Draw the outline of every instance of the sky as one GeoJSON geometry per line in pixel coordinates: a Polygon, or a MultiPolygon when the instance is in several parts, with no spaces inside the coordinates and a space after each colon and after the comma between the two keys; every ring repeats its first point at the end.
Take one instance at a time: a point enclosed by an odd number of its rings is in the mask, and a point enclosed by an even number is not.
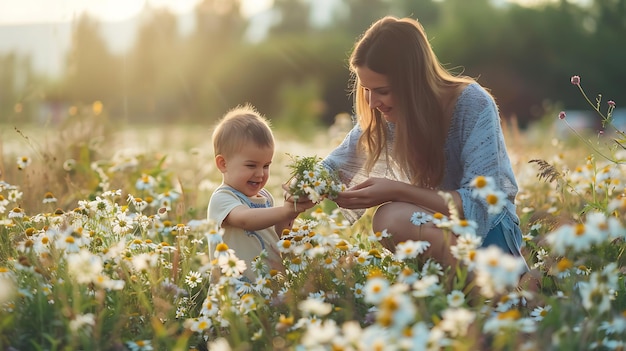
{"type": "MultiPolygon", "coordinates": [[[[44,23],[69,22],[86,12],[103,21],[118,21],[127,19],[136,15],[147,5],[154,7],[165,7],[176,13],[188,13],[202,0],[0,0],[0,25],[12,25],[21,24],[44,23]]],[[[242,0],[242,11],[245,16],[252,16],[269,8],[273,0],[242,0]]]]}
{"type": "MultiPolygon", "coordinates": [[[[175,13],[189,13],[200,0],[0,0],[0,25],[43,23],[70,22],[85,11],[102,21],[118,21],[127,19],[135,16],[147,5],[154,7],[166,7],[175,13]]],[[[273,0],[242,0],[242,14],[247,17],[252,17],[272,7],[273,0]]],[[[541,2],[557,0],[492,0],[497,3],[514,2],[525,5],[535,5],[541,2]]],[[[569,0],[576,2],[588,2],[591,0],[569,0]]]]}

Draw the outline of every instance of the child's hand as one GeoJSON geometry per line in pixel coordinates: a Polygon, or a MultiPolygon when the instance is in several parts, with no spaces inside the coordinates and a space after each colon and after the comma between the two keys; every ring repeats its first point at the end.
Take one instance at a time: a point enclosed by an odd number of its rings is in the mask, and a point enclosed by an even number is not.
{"type": "Polygon", "coordinates": [[[289,191],[289,186],[284,183],[282,187],[284,191],[284,206],[289,207],[293,211],[295,216],[313,207],[315,203],[309,199],[305,197],[301,197],[296,199],[289,191]]]}

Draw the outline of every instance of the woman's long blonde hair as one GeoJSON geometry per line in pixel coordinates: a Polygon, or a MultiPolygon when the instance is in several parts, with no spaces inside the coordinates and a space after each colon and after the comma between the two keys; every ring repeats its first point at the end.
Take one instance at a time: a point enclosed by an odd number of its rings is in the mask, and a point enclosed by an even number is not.
{"type": "Polygon", "coordinates": [[[359,143],[367,154],[366,169],[370,171],[385,149],[389,137],[385,120],[378,110],[370,108],[355,71],[356,67],[364,67],[388,77],[394,99],[394,108],[396,116],[394,142],[391,155],[406,174],[412,184],[435,189],[442,180],[445,166],[444,147],[451,116],[446,115],[444,94],[454,90],[460,86],[475,81],[469,77],[452,75],[439,62],[419,22],[409,18],[400,19],[388,16],[374,23],[356,43],[349,62],[353,80],[353,92],[355,96],[355,111],[359,118],[359,123],[363,131],[359,143]]]}

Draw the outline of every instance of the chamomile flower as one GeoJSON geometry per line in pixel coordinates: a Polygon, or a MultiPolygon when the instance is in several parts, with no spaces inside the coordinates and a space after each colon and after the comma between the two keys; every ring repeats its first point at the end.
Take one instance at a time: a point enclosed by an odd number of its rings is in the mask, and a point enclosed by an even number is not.
{"type": "Polygon", "coordinates": [[[430,242],[426,241],[417,241],[409,240],[404,242],[400,243],[396,246],[395,254],[394,255],[397,260],[401,261],[414,258],[423,253],[431,246],[430,242]]]}
{"type": "Polygon", "coordinates": [[[442,320],[438,326],[449,335],[453,337],[462,337],[466,335],[470,326],[476,318],[476,313],[464,308],[450,308],[442,311],[442,320]]]}
{"type": "Polygon", "coordinates": [[[165,191],[165,192],[158,195],[156,203],[157,203],[160,208],[165,208],[169,211],[173,207],[171,207],[173,203],[177,201],[180,197],[180,195],[177,191],[171,190],[167,191],[165,191]]]}
{"type": "Polygon", "coordinates": [[[385,279],[381,277],[373,277],[368,279],[363,290],[364,290],[364,297],[365,301],[369,303],[376,304],[380,303],[387,294],[389,290],[389,282],[385,279]]]}
{"type": "Polygon", "coordinates": [[[207,316],[209,317],[217,315],[219,311],[219,307],[217,299],[216,299],[210,295],[208,295],[203,302],[201,307],[200,314],[202,316],[207,316]]]}
{"type": "Polygon", "coordinates": [[[45,196],[44,194],[44,198],[42,202],[42,203],[46,204],[47,203],[56,203],[57,201],[57,200],[53,194],[52,192],[46,192],[45,196]]]}
{"type": "Polygon", "coordinates": [[[230,254],[226,257],[221,255],[218,259],[218,263],[220,267],[223,274],[228,277],[232,277],[239,278],[247,268],[246,262],[237,258],[234,254],[230,254]]]}
{"type": "Polygon", "coordinates": [[[251,269],[258,275],[266,273],[269,271],[268,258],[268,254],[267,250],[262,250],[252,261],[252,265],[251,269]]]}
{"type": "Polygon", "coordinates": [[[369,236],[368,237],[369,240],[372,241],[381,241],[383,238],[384,233],[381,231],[375,231],[377,232],[371,231],[369,236]]]}
{"type": "Polygon", "coordinates": [[[425,224],[432,221],[433,217],[432,215],[424,212],[414,212],[411,217],[410,219],[411,223],[417,226],[419,226],[423,224],[425,224]]]}
{"type": "Polygon", "coordinates": [[[298,256],[294,256],[289,260],[288,265],[289,270],[293,272],[298,272],[302,270],[306,267],[306,263],[305,262],[302,258],[298,256]]]}
{"type": "Polygon", "coordinates": [[[136,341],[130,341],[126,342],[126,346],[131,350],[129,351],[150,351],[154,350],[150,340],[138,340],[136,341]]]}
{"type": "Polygon", "coordinates": [[[504,293],[508,288],[516,286],[518,282],[518,278],[523,272],[526,266],[522,258],[513,256],[504,252],[498,247],[493,245],[486,248],[482,248],[476,251],[475,269],[476,277],[476,283],[480,288],[482,293],[487,297],[491,297],[496,293],[504,293]]]}
{"type": "MultiPolygon", "coordinates": [[[[236,291],[238,295],[243,296],[247,294],[249,294],[255,291],[255,287],[249,282],[245,281],[242,281],[241,283],[237,285],[237,287],[236,291]]],[[[260,279],[265,279],[262,277],[257,277],[257,281],[260,279]]]]}
{"type": "Polygon", "coordinates": [[[606,334],[620,334],[626,332],[626,316],[614,316],[611,320],[603,321],[600,325],[598,329],[606,332],[606,334]]]}
{"type": "Polygon", "coordinates": [[[253,294],[248,293],[241,296],[239,303],[239,307],[240,311],[244,314],[246,314],[255,310],[256,308],[256,302],[255,298],[253,294]]]}
{"type": "Polygon", "coordinates": [[[77,163],[75,159],[67,159],[63,164],[63,166],[62,166],[65,171],[70,172],[74,170],[75,170],[76,166],[77,163]]]}
{"type": "Polygon", "coordinates": [[[230,249],[227,244],[223,242],[219,242],[216,246],[215,244],[215,249],[213,253],[213,258],[218,260],[218,262],[223,259],[228,259],[231,255],[235,255],[235,254],[234,250],[230,249]]]}
{"type": "Polygon", "coordinates": [[[487,203],[488,207],[488,214],[496,214],[501,213],[503,209],[507,202],[506,194],[504,192],[497,190],[492,190],[485,195],[484,198],[487,203]]]}
{"type": "Polygon", "coordinates": [[[322,317],[328,315],[332,310],[332,305],[323,301],[323,300],[315,298],[309,298],[299,302],[298,305],[299,310],[306,316],[315,316],[322,317]]]}
{"type": "Polygon", "coordinates": [[[338,266],[338,262],[337,259],[332,256],[328,255],[323,259],[322,266],[326,269],[333,269],[337,267],[338,266]]]}
{"type": "Polygon", "coordinates": [[[211,228],[206,234],[207,241],[209,245],[216,245],[223,242],[223,236],[224,230],[223,228],[217,229],[211,228]]]}
{"type": "Polygon", "coordinates": [[[452,232],[458,235],[471,235],[471,234],[475,235],[476,233],[477,226],[476,222],[470,220],[464,219],[458,219],[460,220],[453,221],[451,227],[452,232]]]}
{"type": "Polygon", "coordinates": [[[144,253],[137,254],[133,256],[130,261],[134,269],[139,272],[143,272],[148,270],[152,267],[157,267],[159,260],[159,255],[152,252],[144,253]]]}
{"type": "Polygon", "coordinates": [[[452,254],[456,259],[464,262],[470,269],[473,267],[473,263],[475,256],[475,252],[482,243],[482,239],[473,233],[463,234],[457,237],[456,245],[451,246],[450,250],[452,254]]]}
{"type": "Polygon", "coordinates": [[[353,287],[351,287],[351,289],[353,293],[356,298],[363,298],[364,296],[364,285],[360,283],[355,283],[353,287]]]}
{"type": "Polygon", "coordinates": [[[200,273],[194,271],[190,271],[187,275],[185,279],[185,283],[191,288],[195,288],[198,284],[202,282],[202,277],[200,273]]]}
{"type": "Polygon", "coordinates": [[[17,157],[17,166],[18,170],[23,170],[31,164],[32,162],[31,158],[27,156],[19,156],[21,157],[17,157]]]}
{"type": "Polygon", "coordinates": [[[452,308],[456,308],[460,307],[464,304],[465,300],[465,295],[462,291],[458,290],[453,290],[447,295],[447,299],[448,305],[452,308]]]}
{"type": "Polygon", "coordinates": [[[432,221],[437,227],[442,228],[448,228],[451,226],[451,222],[449,218],[441,213],[437,212],[432,215],[432,221]]]}
{"type": "Polygon", "coordinates": [[[88,283],[95,282],[97,277],[103,271],[103,263],[100,256],[95,255],[84,248],[77,253],[69,254],[67,258],[68,272],[79,283],[85,284],[88,283]]]}
{"type": "Polygon", "coordinates": [[[205,331],[210,329],[212,326],[212,321],[210,318],[200,315],[202,316],[196,317],[198,318],[189,319],[185,321],[185,327],[190,330],[194,332],[201,333],[205,331]]]}
{"type": "Polygon", "coordinates": [[[25,215],[24,212],[21,208],[17,207],[14,207],[9,213],[8,218],[24,218],[25,215]]]}
{"type": "Polygon", "coordinates": [[[135,184],[135,188],[140,191],[149,191],[155,188],[157,183],[156,179],[152,176],[147,174],[142,174],[142,176],[138,179],[137,180],[135,184]]]}
{"type": "Polygon", "coordinates": [[[417,272],[416,272],[411,268],[407,266],[405,266],[397,275],[398,282],[406,284],[411,285],[416,282],[419,278],[419,276],[417,272]]]}
{"type": "Polygon", "coordinates": [[[470,184],[473,187],[472,194],[475,198],[479,196],[484,198],[492,191],[496,188],[495,181],[493,177],[487,176],[476,176],[470,184]]]}
{"type": "Polygon", "coordinates": [[[91,312],[86,314],[81,314],[77,315],[70,321],[69,326],[70,330],[76,333],[77,332],[93,327],[95,324],[95,316],[91,312]]]}
{"type": "Polygon", "coordinates": [[[128,196],[128,203],[133,206],[136,211],[140,213],[148,206],[148,203],[144,200],[143,199],[138,197],[133,197],[130,193],[128,196]]]}
{"type": "Polygon", "coordinates": [[[407,292],[408,288],[405,284],[396,284],[390,287],[389,292],[377,306],[378,310],[376,317],[378,323],[390,329],[399,331],[404,329],[406,327],[414,320],[417,309],[407,292]]]}
{"type": "Polygon", "coordinates": [[[124,235],[129,233],[134,229],[135,223],[135,219],[126,212],[124,211],[119,211],[115,216],[113,220],[113,229],[112,227],[113,232],[119,235],[124,235]]]}
{"type": "Polygon", "coordinates": [[[533,309],[530,314],[530,317],[534,320],[538,322],[544,319],[546,315],[550,312],[551,308],[550,304],[545,306],[538,306],[533,309]]]}
{"type": "Polygon", "coordinates": [[[292,252],[294,248],[290,239],[284,238],[286,239],[283,239],[279,240],[277,246],[279,251],[284,254],[292,252]]]}
{"type": "Polygon", "coordinates": [[[325,320],[320,323],[312,323],[307,329],[305,333],[302,338],[302,345],[307,349],[314,349],[322,345],[332,345],[334,340],[340,335],[340,330],[336,323],[336,321],[332,320],[325,320]]]}
{"type": "Polygon", "coordinates": [[[414,290],[412,295],[419,298],[433,296],[437,293],[441,291],[441,287],[439,283],[439,278],[434,275],[426,275],[420,279],[415,282],[412,286],[414,290]]]}

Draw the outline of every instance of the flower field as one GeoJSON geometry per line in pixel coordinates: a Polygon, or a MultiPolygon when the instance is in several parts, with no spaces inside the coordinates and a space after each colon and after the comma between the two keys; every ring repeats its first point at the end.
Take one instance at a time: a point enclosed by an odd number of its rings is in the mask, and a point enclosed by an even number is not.
{"type": "MultiPolygon", "coordinates": [[[[420,242],[405,242],[392,254],[379,243],[387,233],[373,233],[369,228],[370,212],[351,226],[328,198],[300,216],[291,232],[285,233],[279,243],[287,270],[277,274],[260,261],[253,267],[259,279],[249,282],[239,279],[241,266],[234,253],[218,244],[217,260],[208,260],[208,242],[220,243],[220,231],[205,218],[210,192],[218,186],[222,176],[214,167],[208,127],[157,127],[116,130],[105,116],[88,107],[76,116],[48,129],[2,127],[0,199],[0,350],[624,350],[626,337],[626,196],[626,152],[618,134],[558,139],[544,126],[521,131],[505,125],[507,142],[520,189],[517,200],[527,263],[542,284],[538,287],[517,282],[521,262],[492,249],[478,249],[471,225],[459,218],[433,218],[460,237],[452,250],[460,265],[448,268],[420,257],[427,244],[420,242]]],[[[278,199],[294,168],[292,156],[325,156],[337,142],[323,132],[311,142],[297,142],[280,133],[268,188],[278,199]]],[[[567,123],[567,116],[556,113],[548,123],[567,123]]],[[[479,197],[484,181],[475,183],[479,197]]],[[[417,213],[413,222],[424,219],[417,213]]]]}

